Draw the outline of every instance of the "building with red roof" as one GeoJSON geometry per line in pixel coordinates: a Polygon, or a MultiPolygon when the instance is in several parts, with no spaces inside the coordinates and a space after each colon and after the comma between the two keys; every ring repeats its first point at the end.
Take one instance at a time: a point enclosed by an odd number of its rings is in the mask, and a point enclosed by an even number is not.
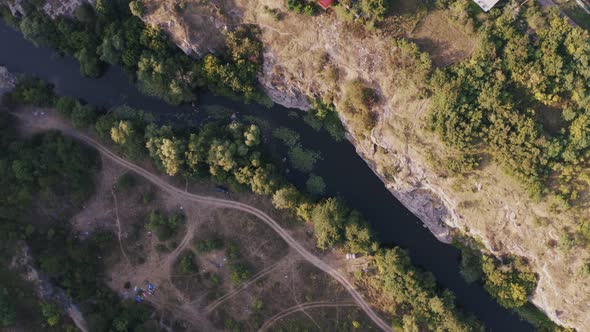
{"type": "Polygon", "coordinates": [[[334,0],[318,0],[318,4],[324,9],[327,9],[333,4],[334,0]]]}

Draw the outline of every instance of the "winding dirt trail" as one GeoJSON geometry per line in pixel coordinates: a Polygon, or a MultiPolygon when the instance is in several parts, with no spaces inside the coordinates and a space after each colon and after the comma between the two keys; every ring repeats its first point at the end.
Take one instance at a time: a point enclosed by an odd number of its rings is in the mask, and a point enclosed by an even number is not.
{"type": "Polygon", "coordinates": [[[209,313],[216,309],[217,307],[236,295],[257,281],[261,278],[272,272],[282,262],[280,261],[267,267],[259,272],[246,282],[242,283],[239,287],[219,298],[212,303],[206,307],[206,311],[209,313]]]}
{"type": "Polygon", "coordinates": [[[378,327],[384,331],[393,331],[391,327],[375,312],[353,285],[345,276],[306,249],[273,219],[262,211],[250,205],[235,201],[190,193],[182,190],[168,183],[157,175],[127,160],[120,157],[94,139],[69,127],[52,115],[41,118],[29,118],[25,115],[17,113],[12,114],[34,126],[50,129],[59,129],[65,134],[74,137],[91,146],[116,163],[141,176],[164,191],[179,198],[220,208],[234,209],[248,213],[260,219],[270,227],[291,247],[295,250],[306,260],[338,281],[348,292],[357,304],[378,327]]]}
{"type": "Polygon", "coordinates": [[[265,331],[272,325],[281,319],[296,312],[301,311],[307,309],[323,307],[345,307],[356,306],[356,303],[337,303],[322,301],[312,302],[300,304],[286,309],[280,312],[272,317],[263,324],[258,331],[260,332],[265,331]]]}

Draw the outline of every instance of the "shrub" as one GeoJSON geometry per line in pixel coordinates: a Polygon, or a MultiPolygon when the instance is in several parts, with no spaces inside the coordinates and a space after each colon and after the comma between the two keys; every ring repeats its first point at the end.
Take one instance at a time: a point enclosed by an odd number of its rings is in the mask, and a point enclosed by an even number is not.
{"type": "Polygon", "coordinates": [[[76,107],[78,107],[78,101],[74,98],[67,96],[63,96],[58,99],[56,103],[56,108],[59,113],[64,116],[69,118],[76,107]]]}
{"type": "Polygon", "coordinates": [[[196,251],[200,253],[205,253],[221,249],[223,248],[224,244],[222,239],[217,237],[212,237],[212,238],[197,240],[194,245],[196,251]]]}
{"type": "Polygon", "coordinates": [[[192,274],[197,272],[198,270],[194,255],[192,252],[188,252],[184,254],[183,254],[180,260],[179,267],[180,272],[184,274],[192,274]]]}
{"type": "Polygon", "coordinates": [[[134,174],[130,173],[126,173],[124,174],[118,178],[117,182],[115,185],[116,189],[124,192],[129,190],[134,186],[137,184],[137,179],[134,174]]]}
{"type": "Polygon", "coordinates": [[[319,176],[314,174],[311,174],[306,182],[306,188],[309,193],[313,195],[322,195],[325,193],[326,185],[322,177],[319,176]]]}
{"type": "Polygon", "coordinates": [[[521,258],[512,258],[503,264],[492,257],[483,255],[482,260],[482,269],[484,276],[484,288],[497,300],[499,304],[507,308],[516,308],[525,305],[528,301],[528,297],[536,287],[537,280],[536,275],[532,273],[521,258]]]}
{"type": "Polygon", "coordinates": [[[175,233],[178,228],[182,222],[182,216],[174,214],[169,216],[166,216],[162,213],[158,211],[152,211],[150,214],[148,224],[145,226],[149,229],[155,232],[157,238],[161,241],[165,241],[171,238],[175,233]]]}
{"type": "Polygon", "coordinates": [[[4,327],[12,325],[16,323],[16,311],[13,300],[12,300],[7,288],[0,288],[0,327],[4,327]]]}
{"type": "Polygon", "coordinates": [[[73,127],[77,129],[81,129],[86,128],[95,123],[96,115],[94,107],[90,105],[84,105],[78,104],[72,111],[71,116],[71,120],[73,127]]]}
{"type": "Polygon", "coordinates": [[[31,77],[21,77],[18,81],[13,91],[6,94],[7,103],[12,104],[29,105],[41,107],[49,107],[54,105],[55,101],[54,87],[40,79],[31,77]]]}
{"type": "Polygon", "coordinates": [[[344,88],[344,97],[340,107],[338,107],[338,111],[350,125],[352,130],[357,136],[364,137],[375,125],[376,119],[371,109],[376,100],[376,96],[373,90],[365,86],[363,82],[359,80],[355,80],[348,82],[344,88]]]}
{"type": "Polygon", "coordinates": [[[232,263],[230,266],[230,278],[235,285],[240,284],[245,281],[249,279],[252,275],[250,270],[245,264],[241,263],[237,262],[239,263],[232,263]]]}

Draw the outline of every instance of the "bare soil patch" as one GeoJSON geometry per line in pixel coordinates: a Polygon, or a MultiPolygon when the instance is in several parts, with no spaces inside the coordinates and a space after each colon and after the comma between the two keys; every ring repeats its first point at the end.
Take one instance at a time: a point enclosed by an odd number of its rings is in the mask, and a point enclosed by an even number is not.
{"type": "Polygon", "coordinates": [[[448,21],[446,14],[442,11],[434,11],[425,16],[421,21],[414,32],[409,36],[411,40],[415,42],[431,55],[431,59],[436,66],[443,67],[460,61],[468,57],[472,52],[475,46],[475,39],[448,21]]]}

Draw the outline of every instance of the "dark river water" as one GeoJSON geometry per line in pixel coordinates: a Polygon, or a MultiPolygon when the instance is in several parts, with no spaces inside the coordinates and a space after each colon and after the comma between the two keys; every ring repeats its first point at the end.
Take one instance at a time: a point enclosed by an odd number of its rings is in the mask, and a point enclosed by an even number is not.
{"type": "MultiPolygon", "coordinates": [[[[315,132],[299,117],[289,116],[290,110],[279,105],[269,108],[254,104],[246,104],[226,98],[205,94],[199,98],[198,109],[216,108],[221,107],[239,112],[239,116],[252,115],[263,118],[273,127],[285,126],[300,133],[302,146],[321,152],[322,157],[313,171],[325,179],[327,195],[337,195],[343,198],[354,208],[358,209],[369,220],[376,235],[382,243],[396,245],[409,249],[413,263],[433,273],[441,287],[451,289],[456,296],[456,304],[465,311],[473,314],[485,324],[488,331],[529,331],[533,328],[527,323],[520,320],[516,314],[499,306],[484,290],[479,284],[467,284],[459,273],[459,250],[440,242],[423,226],[420,220],[395,199],[380,180],[356,153],[353,145],[346,141],[337,143],[324,132],[315,132]]],[[[137,90],[123,71],[112,66],[101,79],[84,78],[80,75],[78,64],[74,59],[57,55],[53,50],[43,47],[38,48],[24,39],[20,33],[13,30],[0,21],[0,64],[12,72],[35,75],[54,84],[58,93],[81,98],[94,105],[107,107],[124,103],[130,106],[155,113],[168,115],[183,114],[183,118],[197,117],[191,105],[177,107],[171,106],[160,100],[143,95],[137,90]]],[[[293,180],[301,185],[305,178],[294,174],[293,180]]]]}

